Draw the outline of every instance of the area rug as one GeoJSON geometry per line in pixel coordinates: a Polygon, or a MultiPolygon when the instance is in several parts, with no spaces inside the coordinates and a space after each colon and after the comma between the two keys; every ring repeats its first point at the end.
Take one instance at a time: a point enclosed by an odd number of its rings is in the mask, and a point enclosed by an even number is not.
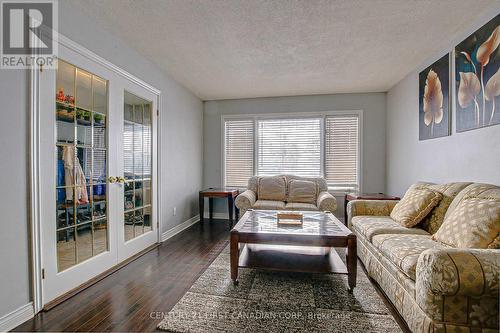
{"type": "MultiPolygon", "coordinates": [[[[229,247],[226,247],[170,312],[164,315],[158,329],[173,332],[385,332],[402,332],[362,269],[358,266],[357,286],[351,294],[347,289],[347,277],[343,275],[329,275],[265,271],[249,269],[239,269],[239,285],[234,285],[230,279],[229,260],[229,247]]],[[[343,251],[338,249],[341,259],[346,260],[343,251]]]]}

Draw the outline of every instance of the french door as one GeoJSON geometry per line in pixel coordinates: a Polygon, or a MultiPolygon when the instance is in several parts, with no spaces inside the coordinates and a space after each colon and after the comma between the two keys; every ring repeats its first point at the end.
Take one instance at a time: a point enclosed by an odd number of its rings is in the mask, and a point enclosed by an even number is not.
{"type": "Polygon", "coordinates": [[[144,249],[158,242],[156,165],[157,151],[157,109],[158,95],[146,88],[137,84],[109,68],[93,61],[72,49],[59,46],[58,70],[44,70],[39,75],[40,127],[40,157],[41,245],[43,274],[42,289],[43,304],[47,304],[144,249]]]}
{"type": "Polygon", "coordinates": [[[158,242],[157,221],[156,189],[155,182],[157,178],[156,168],[157,144],[156,130],[156,112],[157,108],[155,95],[138,86],[126,81],[122,93],[123,107],[117,115],[117,121],[120,126],[121,140],[117,140],[117,148],[121,154],[117,164],[119,177],[117,180],[120,184],[120,197],[118,201],[118,218],[119,222],[117,227],[118,239],[118,261],[120,262],[126,259],[154,243],[158,242]]]}

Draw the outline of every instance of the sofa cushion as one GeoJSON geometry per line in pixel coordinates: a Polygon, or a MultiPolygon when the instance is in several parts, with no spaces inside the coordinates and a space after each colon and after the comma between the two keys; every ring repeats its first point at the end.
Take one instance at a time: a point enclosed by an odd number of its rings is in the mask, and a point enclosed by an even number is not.
{"type": "Polygon", "coordinates": [[[453,200],[464,188],[471,184],[467,182],[455,182],[451,183],[436,185],[428,185],[427,187],[440,193],[444,196],[440,201],[437,206],[433,208],[431,212],[419,223],[419,227],[425,230],[431,234],[435,233],[443,223],[445,214],[453,200]]]}
{"type": "Polygon", "coordinates": [[[285,202],[281,201],[265,200],[257,200],[252,207],[254,209],[273,210],[281,210],[285,209],[285,202]]]}
{"type": "Polygon", "coordinates": [[[288,184],[288,194],[287,201],[293,203],[301,203],[316,204],[317,197],[318,191],[318,187],[316,183],[311,181],[301,180],[290,180],[288,184]]]}
{"type": "Polygon", "coordinates": [[[386,234],[382,235],[375,235],[373,238],[372,244],[389,260],[396,266],[406,275],[414,281],[416,278],[416,267],[418,259],[421,253],[428,249],[438,248],[449,248],[449,247],[433,240],[430,235],[417,235],[403,234],[399,235],[391,234],[386,234]]]}
{"type": "Polygon", "coordinates": [[[316,205],[308,203],[304,203],[296,202],[295,203],[289,202],[290,203],[286,203],[285,208],[287,210],[294,210],[313,211],[317,211],[318,209],[318,207],[316,205]]]}
{"type": "Polygon", "coordinates": [[[297,180],[310,181],[316,183],[318,187],[318,193],[323,191],[327,191],[328,190],[328,186],[326,181],[325,178],[321,177],[305,177],[287,174],[285,174],[286,181],[289,183],[292,180],[297,180]]]}
{"type": "Polygon", "coordinates": [[[442,198],[442,194],[436,191],[426,188],[410,188],[405,194],[402,200],[396,204],[390,215],[392,219],[401,224],[402,226],[410,228],[416,225],[425,218],[430,211],[437,205],[442,198]]]}
{"type": "Polygon", "coordinates": [[[454,247],[465,248],[498,248],[500,237],[500,200],[488,197],[466,197],[460,201],[451,214],[447,216],[445,220],[437,232],[433,235],[433,239],[454,247]]]}
{"type": "Polygon", "coordinates": [[[258,181],[258,191],[257,196],[259,200],[265,200],[286,201],[286,180],[284,176],[273,176],[271,177],[260,177],[258,181]]]}
{"type": "Polygon", "coordinates": [[[353,228],[356,233],[361,235],[365,237],[368,241],[372,241],[373,236],[381,234],[407,234],[426,235],[430,235],[422,229],[416,228],[407,228],[402,226],[387,216],[354,216],[351,221],[353,228]]]}

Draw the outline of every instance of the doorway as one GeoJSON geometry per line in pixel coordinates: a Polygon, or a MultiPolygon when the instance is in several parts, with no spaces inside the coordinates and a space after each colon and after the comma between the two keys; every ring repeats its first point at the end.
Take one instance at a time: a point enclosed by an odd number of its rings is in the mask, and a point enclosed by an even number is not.
{"type": "Polygon", "coordinates": [[[99,58],[92,59],[90,51],[80,53],[78,48],[59,45],[58,70],[45,70],[38,73],[37,80],[39,136],[38,141],[39,194],[35,199],[39,201],[39,226],[41,282],[41,306],[45,306],[147,248],[159,242],[157,161],[158,143],[158,115],[159,91],[99,58]]]}

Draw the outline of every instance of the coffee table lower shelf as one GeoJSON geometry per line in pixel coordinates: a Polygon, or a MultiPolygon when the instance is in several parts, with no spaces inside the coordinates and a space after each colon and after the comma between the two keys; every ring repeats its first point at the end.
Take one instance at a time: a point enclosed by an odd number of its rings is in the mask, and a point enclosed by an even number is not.
{"type": "Polygon", "coordinates": [[[238,266],[240,268],[249,268],[278,271],[284,271],[310,273],[319,273],[348,274],[348,269],[334,248],[280,245],[256,244],[241,244],[238,266]]]}

